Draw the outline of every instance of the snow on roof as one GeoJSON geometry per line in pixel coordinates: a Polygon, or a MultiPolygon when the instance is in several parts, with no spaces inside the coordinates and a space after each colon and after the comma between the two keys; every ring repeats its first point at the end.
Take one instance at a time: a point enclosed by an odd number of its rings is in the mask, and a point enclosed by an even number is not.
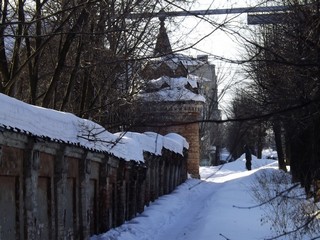
{"type": "Polygon", "coordinates": [[[139,143],[142,147],[144,151],[153,153],[156,155],[161,155],[162,149],[164,148],[179,154],[183,154],[183,148],[189,149],[189,145],[187,142],[185,138],[178,134],[172,133],[163,136],[157,133],[153,132],[138,133],[136,132],[120,132],[115,134],[117,136],[124,139],[130,138],[133,139],[139,143]]]}
{"type": "Polygon", "coordinates": [[[198,76],[192,74],[188,74],[188,79],[191,80],[195,81],[199,83],[207,82],[211,82],[212,80],[208,78],[206,78],[202,76],[200,76],[202,77],[198,76]]]}
{"type": "Polygon", "coordinates": [[[175,78],[171,78],[164,76],[157,79],[149,81],[148,88],[152,90],[151,92],[144,92],[139,94],[139,96],[146,101],[194,101],[205,102],[205,98],[203,96],[192,91],[187,88],[188,84],[192,88],[197,89],[197,81],[193,79],[189,79],[184,77],[175,78]]]}
{"type": "Polygon", "coordinates": [[[170,133],[164,136],[168,139],[171,139],[175,141],[176,142],[180,143],[179,145],[183,146],[184,148],[189,149],[189,144],[186,140],[185,138],[178,134],[174,133],[170,133]]]}
{"type": "Polygon", "coordinates": [[[175,133],[171,133],[164,136],[162,136],[159,134],[152,132],[147,132],[143,133],[150,137],[157,139],[158,144],[164,145],[163,146],[163,147],[174,152],[179,153],[185,148],[188,149],[189,147],[189,145],[185,138],[180,135],[175,133]]]}
{"type": "Polygon", "coordinates": [[[192,66],[199,66],[207,63],[203,61],[192,57],[180,54],[170,54],[168,55],[156,58],[155,58],[148,64],[154,69],[158,69],[165,61],[165,64],[173,70],[177,69],[181,64],[185,67],[192,66]]]}
{"type": "MultiPolygon", "coordinates": [[[[127,160],[144,161],[143,156],[143,151],[149,151],[155,154],[160,154],[149,146],[153,142],[158,140],[152,137],[137,139],[132,133],[132,136],[120,137],[107,131],[106,129],[90,120],[80,118],[72,114],[30,105],[16,99],[0,94],[0,127],[17,132],[21,132],[26,134],[43,138],[48,138],[52,141],[61,142],[74,145],[78,145],[84,148],[96,151],[107,152],[117,157],[127,160]]],[[[173,146],[177,153],[183,155],[183,149],[186,145],[180,141],[172,143],[180,146],[173,146]]],[[[159,149],[165,146],[161,145],[159,149]]]]}
{"type": "Polygon", "coordinates": [[[160,147],[157,143],[156,139],[150,137],[144,134],[135,132],[118,132],[120,133],[115,133],[115,135],[122,139],[126,141],[128,139],[133,139],[140,144],[143,149],[143,151],[154,153],[156,155],[161,155],[162,144],[160,147]]]}
{"type": "Polygon", "coordinates": [[[165,84],[165,83],[169,85],[172,88],[181,88],[187,85],[189,83],[192,88],[196,88],[198,87],[197,82],[195,79],[190,79],[183,77],[176,78],[172,78],[165,76],[152,80],[149,81],[149,85],[150,85],[154,88],[159,88],[165,84]]]}
{"type": "Polygon", "coordinates": [[[204,64],[204,62],[198,59],[188,56],[181,54],[171,54],[173,55],[169,55],[162,57],[162,61],[171,61],[175,63],[181,63],[185,66],[191,66],[204,64]]]}

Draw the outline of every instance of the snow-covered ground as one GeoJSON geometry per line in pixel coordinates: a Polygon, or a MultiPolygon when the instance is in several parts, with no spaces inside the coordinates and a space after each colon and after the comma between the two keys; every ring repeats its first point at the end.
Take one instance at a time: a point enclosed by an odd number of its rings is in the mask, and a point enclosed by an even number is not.
{"type": "Polygon", "coordinates": [[[117,228],[111,230],[99,236],[93,236],[90,240],[206,240],[242,240],[267,239],[275,235],[270,229],[270,223],[263,223],[262,219],[265,212],[261,207],[247,208],[258,204],[253,198],[251,193],[252,185],[255,184],[257,174],[263,172],[270,174],[277,172],[277,162],[269,159],[253,159],[253,170],[246,172],[245,165],[245,161],[242,157],[237,160],[220,166],[200,168],[201,176],[201,180],[190,179],[176,189],[173,193],[161,197],[147,207],[143,213],[130,221],[117,228]]]}

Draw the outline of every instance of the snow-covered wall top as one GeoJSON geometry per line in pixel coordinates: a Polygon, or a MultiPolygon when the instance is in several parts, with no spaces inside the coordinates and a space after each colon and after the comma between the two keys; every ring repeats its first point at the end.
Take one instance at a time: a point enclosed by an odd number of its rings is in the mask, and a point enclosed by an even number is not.
{"type": "Polygon", "coordinates": [[[179,154],[183,153],[183,148],[189,149],[189,145],[187,142],[185,138],[178,134],[174,133],[170,133],[164,136],[161,135],[157,133],[151,132],[140,133],[134,132],[121,132],[114,134],[125,141],[128,139],[133,139],[138,142],[143,149],[144,151],[153,153],[157,155],[161,155],[162,149],[163,148],[164,148],[179,154]]]}
{"type": "Polygon", "coordinates": [[[86,119],[82,119],[70,113],[60,112],[55,110],[43,108],[27,104],[16,99],[0,94],[0,127],[17,132],[21,132],[26,134],[43,138],[48,138],[52,141],[61,142],[74,145],[78,145],[84,148],[96,151],[106,152],[128,161],[132,160],[137,161],[144,161],[143,154],[144,151],[159,155],[163,147],[179,154],[183,155],[183,148],[189,148],[185,138],[177,134],[169,134],[164,136],[154,133],[149,133],[141,134],[137,133],[115,134],[110,133],[104,128],[98,124],[86,119]]]}
{"type": "Polygon", "coordinates": [[[164,76],[157,79],[148,81],[147,89],[148,91],[139,94],[140,97],[146,101],[192,101],[205,102],[205,98],[203,96],[192,91],[190,89],[197,89],[197,82],[196,80],[183,77],[176,78],[172,78],[164,76]]]}

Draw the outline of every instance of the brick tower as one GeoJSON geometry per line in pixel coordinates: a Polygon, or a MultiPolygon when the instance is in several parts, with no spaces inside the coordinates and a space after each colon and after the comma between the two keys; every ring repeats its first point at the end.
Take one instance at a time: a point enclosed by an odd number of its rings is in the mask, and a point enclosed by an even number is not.
{"type": "Polygon", "coordinates": [[[197,81],[187,78],[188,71],[181,59],[182,55],[172,54],[170,43],[164,24],[164,19],[160,19],[160,29],[154,53],[156,58],[150,61],[142,71],[142,75],[146,82],[146,88],[139,96],[141,103],[139,110],[143,117],[142,131],[154,131],[164,135],[172,132],[177,133],[185,137],[189,144],[188,161],[188,173],[195,178],[199,178],[200,147],[199,126],[199,121],[202,117],[202,110],[205,98],[199,94],[197,81]]]}
{"type": "Polygon", "coordinates": [[[188,167],[188,173],[194,178],[199,178],[200,147],[199,136],[199,125],[198,121],[200,120],[203,103],[200,99],[197,101],[188,100],[174,101],[155,101],[145,99],[141,112],[142,115],[146,116],[143,126],[143,131],[152,131],[157,132],[163,135],[174,132],[179,134],[186,138],[187,142],[189,143],[188,160],[187,169],[188,167]]]}

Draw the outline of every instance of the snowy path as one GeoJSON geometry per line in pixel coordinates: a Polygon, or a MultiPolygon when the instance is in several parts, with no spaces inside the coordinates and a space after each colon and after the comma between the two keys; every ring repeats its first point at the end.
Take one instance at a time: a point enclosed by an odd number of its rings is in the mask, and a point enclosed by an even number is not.
{"type": "Polygon", "coordinates": [[[104,234],[91,238],[91,240],[193,240],[197,239],[202,240],[223,240],[227,239],[235,240],[262,239],[270,235],[269,226],[261,226],[260,218],[263,213],[261,209],[241,209],[233,206],[251,206],[256,204],[250,196],[249,190],[255,179],[255,172],[265,167],[276,168],[276,162],[268,160],[258,160],[253,162],[253,171],[245,171],[243,160],[238,160],[232,163],[226,164],[220,169],[217,167],[205,167],[200,169],[202,180],[190,179],[185,183],[179,186],[173,193],[161,197],[145,209],[143,213],[132,220],[115,229],[113,229],[104,234]]]}
{"type": "Polygon", "coordinates": [[[174,239],[179,240],[196,239],[192,237],[194,232],[198,232],[197,226],[202,225],[203,215],[207,212],[210,205],[210,198],[211,200],[219,188],[220,187],[212,183],[202,183],[208,186],[201,186],[202,190],[205,188],[209,188],[205,193],[199,194],[197,187],[201,185],[190,186],[194,188],[189,190],[189,196],[185,199],[185,203],[181,204],[181,208],[175,215],[170,224],[159,236],[153,239],[174,239]]]}

